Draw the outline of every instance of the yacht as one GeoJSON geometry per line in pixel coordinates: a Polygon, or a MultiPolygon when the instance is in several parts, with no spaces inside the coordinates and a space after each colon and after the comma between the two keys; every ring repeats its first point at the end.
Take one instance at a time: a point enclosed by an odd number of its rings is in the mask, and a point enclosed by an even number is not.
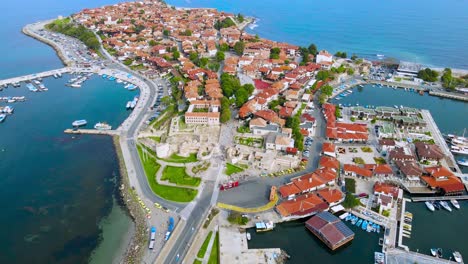
{"type": "Polygon", "coordinates": [[[6,119],[6,115],[4,114],[0,114],[0,124],[2,122],[6,119]]]}
{"type": "Polygon", "coordinates": [[[427,201],[426,200],[425,204],[427,208],[431,211],[435,211],[435,207],[434,206],[431,202],[427,201]]]}
{"type": "Polygon", "coordinates": [[[431,248],[430,251],[431,251],[431,255],[434,257],[438,256],[437,255],[437,248],[431,248]]]}
{"type": "Polygon", "coordinates": [[[441,206],[445,209],[450,212],[452,212],[452,208],[450,207],[446,201],[441,201],[439,202],[441,206]]]}
{"type": "Polygon", "coordinates": [[[463,259],[460,253],[461,252],[455,251],[451,254],[453,254],[454,260],[458,263],[463,263],[463,259]]]}
{"type": "Polygon", "coordinates": [[[2,111],[3,113],[8,114],[12,114],[14,110],[14,107],[10,106],[5,106],[2,111]]]}
{"type": "Polygon", "coordinates": [[[86,120],[77,120],[73,122],[72,125],[72,126],[77,127],[84,126],[88,123],[87,122],[86,120]]]}
{"type": "Polygon", "coordinates": [[[251,235],[248,231],[246,234],[247,240],[251,241],[249,240],[251,240],[251,235]]]}
{"type": "Polygon", "coordinates": [[[451,152],[458,154],[467,155],[468,155],[468,147],[462,146],[451,146],[451,152]]]}
{"type": "Polygon", "coordinates": [[[126,105],[126,108],[129,109],[131,108],[131,101],[128,101],[126,105]]]}
{"type": "Polygon", "coordinates": [[[36,92],[39,90],[35,87],[34,86],[34,85],[30,83],[29,83],[26,85],[28,89],[32,92],[36,92]]]}
{"type": "Polygon", "coordinates": [[[97,122],[99,123],[95,124],[94,128],[98,130],[110,130],[113,128],[110,125],[104,122],[97,122]]]}
{"type": "Polygon", "coordinates": [[[457,163],[462,166],[467,166],[468,168],[468,159],[461,158],[463,159],[459,159],[458,158],[457,163]]]}
{"type": "Polygon", "coordinates": [[[457,200],[453,199],[450,200],[450,201],[453,207],[457,208],[455,209],[460,209],[460,206],[457,200]]]}

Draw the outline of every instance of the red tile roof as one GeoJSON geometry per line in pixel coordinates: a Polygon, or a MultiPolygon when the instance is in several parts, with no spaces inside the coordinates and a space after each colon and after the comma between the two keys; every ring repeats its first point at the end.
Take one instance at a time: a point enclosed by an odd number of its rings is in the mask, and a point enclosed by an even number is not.
{"type": "Polygon", "coordinates": [[[399,189],[398,187],[390,184],[378,182],[377,181],[374,185],[374,193],[384,193],[390,195],[396,199],[398,197],[399,189]]]}
{"type": "Polygon", "coordinates": [[[291,195],[295,195],[300,193],[302,191],[292,182],[285,185],[283,185],[279,187],[279,191],[281,195],[283,198],[287,197],[291,195]]]}
{"type": "Polygon", "coordinates": [[[276,208],[279,213],[284,217],[287,217],[293,215],[297,215],[297,216],[310,214],[311,213],[324,210],[328,208],[328,205],[321,199],[317,195],[313,194],[307,194],[296,197],[297,198],[280,203],[276,208]]]}
{"type": "Polygon", "coordinates": [[[327,156],[323,156],[320,158],[319,165],[321,167],[325,167],[335,169],[335,171],[338,171],[339,167],[339,162],[336,158],[327,156]]]}
{"type": "Polygon", "coordinates": [[[328,189],[324,189],[317,192],[318,196],[325,200],[328,204],[330,204],[338,202],[343,198],[343,193],[337,189],[330,189],[326,188],[328,189]]]}
{"type": "Polygon", "coordinates": [[[371,177],[372,175],[372,171],[368,170],[369,169],[362,168],[356,165],[352,164],[344,164],[343,168],[344,172],[353,172],[357,175],[367,177],[371,177]]]}

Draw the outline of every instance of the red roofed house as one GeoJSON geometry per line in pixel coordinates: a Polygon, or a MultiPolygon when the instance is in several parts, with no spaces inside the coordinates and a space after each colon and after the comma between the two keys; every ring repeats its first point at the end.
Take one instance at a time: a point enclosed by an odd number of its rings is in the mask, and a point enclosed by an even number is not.
{"type": "Polygon", "coordinates": [[[441,166],[436,166],[434,167],[426,167],[425,169],[427,176],[421,176],[421,180],[429,187],[433,190],[436,190],[445,195],[459,195],[464,193],[465,189],[464,185],[459,178],[454,175],[450,170],[445,167],[441,166]]]}
{"type": "Polygon", "coordinates": [[[317,193],[318,196],[328,203],[329,207],[332,207],[340,203],[344,200],[344,196],[342,192],[340,190],[336,189],[332,189],[326,188],[328,189],[319,190],[317,193]]]}
{"type": "Polygon", "coordinates": [[[281,195],[282,198],[287,198],[288,200],[294,198],[297,194],[301,193],[301,190],[292,182],[289,183],[281,186],[280,185],[279,191],[281,195]]]}
{"type": "Polygon", "coordinates": [[[334,143],[328,142],[324,142],[323,145],[322,150],[323,154],[332,157],[336,157],[336,155],[335,151],[336,147],[334,143]]]}
{"type": "Polygon", "coordinates": [[[374,176],[381,177],[389,177],[394,175],[392,168],[387,164],[379,164],[381,165],[376,165],[373,170],[373,172],[374,176]]]}
{"type": "Polygon", "coordinates": [[[279,204],[276,208],[277,212],[284,218],[296,218],[313,215],[317,213],[328,209],[328,204],[326,203],[315,194],[306,194],[297,197],[291,200],[285,201],[279,204]]]}
{"type": "Polygon", "coordinates": [[[359,177],[368,178],[372,176],[372,171],[358,166],[353,164],[344,164],[343,169],[344,173],[348,176],[359,177]]]}

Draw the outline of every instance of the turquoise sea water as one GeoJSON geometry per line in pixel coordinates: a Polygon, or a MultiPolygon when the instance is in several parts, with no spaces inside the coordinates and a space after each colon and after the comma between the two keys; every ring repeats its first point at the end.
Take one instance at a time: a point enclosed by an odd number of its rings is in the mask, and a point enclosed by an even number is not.
{"type": "MultiPolygon", "coordinates": [[[[26,87],[8,88],[0,93],[3,96],[25,95],[28,101],[14,104],[15,112],[0,124],[0,185],[2,189],[0,196],[0,206],[2,210],[0,221],[2,228],[0,245],[3,249],[0,258],[0,263],[84,263],[101,240],[101,234],[103,226],[117,224],[120,230],[114,230],[113,237],[119,240],[114,245],[116,252],[119,248],[119,241],[125,236],[130,224],[130,219],[117,204],[119,175],[118,164],[113,144],[110,137],[70,135],[64,134],[63,130],[71,127],[71,122],[77,119],[87,119],[89,123],[87,127],[92,127],[97,121],[106,121],[115,128],[129,115],[124,106],[136,93],[125,90],[122,85],[95,76],[78,89],[70,88],[63,85],[70,76],[66,75],[61,79],[47,78],[43,82],[50,91],[39,93],[29,92],[26,87]],[[101,223],[104,218],[107,222],[101,223]]],[[[106,256],[109,262],[114,252],[106,256]]],[[[112,244],[112,238],[107,241],[112,244]]]]}
{"type": "Polygon", "coordinates": [[[261,1],[240,0],[236,1],[192,0],[167,0],[170,5],[190,7],[212,7],[234,13],[240,13],[259,18],[258,26],[250,32],[272,40],[289,42],[298,45],[307,45],[314,42],[319,48],[327,49],[332,52],[345,51],[350,55],[354,53],[374,59],[376,54],[383,54],[387,56],[437,66],[445,66],[468,69],[466,58],[468,54],[468,1],[458,0],[441,1],[437,0],[419,0],[407,1],[403,0],[387,1],[363,0],[358,1],[336,0],[327,1],[307,0],[283,1],[279,0],[261,1]]]}

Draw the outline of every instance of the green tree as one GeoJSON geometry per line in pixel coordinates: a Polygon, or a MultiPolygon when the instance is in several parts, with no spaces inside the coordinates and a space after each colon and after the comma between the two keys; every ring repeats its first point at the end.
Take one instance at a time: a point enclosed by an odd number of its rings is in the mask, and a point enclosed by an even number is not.
{"type": "Polygon", "coordinates": [[[345,58],[347,57],[347,54],[348,53],[339,51],[335,53],[335,55],[336,57],[345,58]]]}
{"type": "Polygon", "coordinates": [[[204,57],[205,58],[201,58],[198,60],[198,64],[196,64],[200,67],[204,68],[208,65],[209,59],[204,57]]]}
{"type": "Polygon", "coordinates": [[[221,111],[220,122],[222,123],[226,123],[230,120],[231,116],[230,105],[229,101],[226,97],[222,97],[224,98],[221,98],[221,111]]]}
{"type": "Polygon", "coordinates": [[[243,15],[239,13],[237,16],[237,18],[238,22],[243,23],[244,21],[244,16],[243,15]]]}
{"type": "Polygon", "coordinates": [[[273,47],[270,51],[270,59],[279,59],[280,52],[281,52],[280,48],[276,47],[274,49],[273,47]]]}
{"type": "Polygon", "coordinates": [[[214,27],[219,30],[222,28],[226,28],[228,27],[235,26],[235,24],[232,20],[232,19],[228,17],[221,21],[217,20],[214,26],[214,27]]]}
{"type": "Polygon", "coordinates": [[[349,75],[353,75],[355,73],[354,69],[350,67],[350,68],[347,69],[347,74],[349,75]]]}
{"type": "Polygon", "coordinates": [[[166,37],[170,35],[170,31],[166,29],[163,30],[163,35],[166,36],[166,37]]]}
{"type": "Polygon", "coordinates": [[[190,29],[186,29],[186,30],[180,33],[180,35],[187,36],[191,36],[192,35],[192,31],[190,29]]]}
{"type": "Polygon", "coordinates": [[[451,90],[455,89],[457,83],[455,78],[453,78],[452,74],[452,70],[449,68],[445,68],[441,77],[442,86],[447,89],[451,89],[451,90]]]}
{"type": "Polygon", "coordinates": [[[327,80],[330,76],[330,72],[326,70],[320,70],[316,75],[316,80],[319,81],[323,81],[327,80]]]}
{"type": "Polygon", "coordinates": [[[239,41],[235,43],[234,47],[234,51],[235,51],[237,55],[241,56],[243,54],[245,46],[245,43],[243,41],[239,41]]]}
{"type": "Polygon", "coordinates": [[[189,57],[190,60],[195,63],[196,60],[198,60],[198,53],[194,52],[190,52],[189,57]]]}
{"type": "Polygon", "coordinates": [[[180,52],[176,50],[172,52],[172,58],[173,60],[177,60],[180,56],[180,52]]]}
{"type": "Polygon", "coordinates": [[[226,43],[221,43],[223,44],[219,45],[219,51],[223,51],[224,52],[229,51],[229,45],[226,43]]]}
{"type": "Polygon", "coordinates": [[[225,57],[225,55],[223,51],[217,51],[216,55],[215,58],[216,56],[216,61],[219,62],[224,61],[225,57]]]}
{"type": "Polygon", "coordinates": [[[345,199],[342,205],[346,208],[353,208],[359,205],[360,205],[360,201],[353,195],[350,193],[346,193],[345,199]]]}
{"type": "Polygon", "coordinates": [[[318,53],[316,45],[312,43],[313,44],[310,44],[308,48],[307,47],[309,53],[315,55],[318,53]]]}
{"type": "Polygon", "coordinates": [[[321,93],[318,98],[320,103],[321,104],[327,103],[326,102],[328,98],[328,96],[322,93],[321,93]]]}
{"type": "Polygon", "coordinates": [[[333,92],[333,87],[329,85],[325,85],[321,87],[321,92],[326,95],[329,96],[331,96],[333,92]]]}
{"type": "Polygon", "coordinates": [[[355,61],[358,57],[357,55],[353,53],[351,57],[351,60],[355,61]]]}
{"type": "Polygon", "coordinates": [[[438,72],[429,68],[425,68],[425,69],[419,71],[418,74],[418,78],[419,78],[427,82],[436,82],[438,78],[438,72]]]}

